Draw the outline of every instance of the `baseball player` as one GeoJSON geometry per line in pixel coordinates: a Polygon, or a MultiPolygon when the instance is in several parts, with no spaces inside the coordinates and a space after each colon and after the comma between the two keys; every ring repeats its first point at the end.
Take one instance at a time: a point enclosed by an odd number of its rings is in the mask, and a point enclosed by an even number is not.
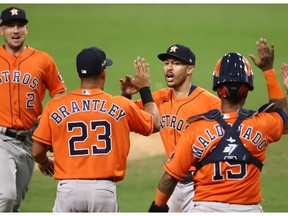
{"type": "Polygon", "coordinates": [[[36,162],[40,164],[41,170],[45,175],[54,176],[55,179],[59,180],[53,212],[118,212],[116,188],[116,182],[123,180],[125,175],[127,158],[130,147],[129,133],[134,132],[147,136],[160,130],[159,113],[150,91],[150,83],[149,66],[144,59],[139,57],[133,62],[136,75],[135,81],[140,87],[139,91],[144,104],[144,110],[140,109],[135,103],[121,96],[113,96],[103,91],[106,75],[106,66],[112,65],[112,60],[106,57],[105,52],[95,46],[81,50],[77,57],[77,70],[82,83],[80,88],[60,98],[55,99],[48,103],[43,113],[38,127],[33,134],[32,154],[36,162]],[[46,156],[48,146],[53,146],[54,154],[54,161],[46,156]]]}
{"type": "Polygon", "coordinates": [[[24,10],[17,7],[11,7],[1,11],[0,30],[4,40],[4,45],[0,47],[0,93],[1,97],[0,110],[0,212],[5,212],[18,211],[22,200],[24,199],[34,168],[34,161],[30,154],[31,150],[31,141],[26,138],[29,130],[38,117],[42,112],[42,106],[41,102],[45,95],[46,88],[48,89],[51,98],[55,97],[65,92],[66,88],[60,75],[58,69],[53,60],[47,53],[33,49],[25,44],[26,36],[28,32],[28,21],[24,10]]]}
{"type": "MultiPolygon", "coordinates": [[[[183,179],[191,164],[197,167],[193,177],[195,188],[194,205],[188,210],[194,212],[262,212],[260,184],[260,175],[268,144],[278,141],[284,131],[284,124],[287,128],[287,116],[284,111],[287,107],[284,96],[273,69],[274,51],[263,49],[262,45],[268,48],[265,40],[257,44],[261,54],[267,54],[265,58],[258,60],[253,56],[254,61],[261,65],[260,69],[265,68],[264,75],[269,76],[268,89],[274,88],[274,91],[270,91],[272,99],[275,103],[275,109],[271,111],[270,105],[262,107],[265,112],[247,110],[243,108],[248,92],[253,90],[253,73],[247,60],[240,53],[229,53],[223,56],[218,62],[213,73],[213,88],[221,100],[221,111],[216,109],[188,119],[190,125],[184,132],[176,146],[174,153],[164,165],[165,172],[159,183],[155,200],[148,211],[155,212],[168,211],[167,201],[178,181],[183,179]]],[[[288,91],[288,72],[284,71],[283,77],[285,86],[288,91]]]]}
{"type": "MultiPolygon", "coordinates": [[[[181,135],[185,129],[189,125],[186,120],[191,116],[196,115],[215,108],[220,108],[220,102],[219,98],[202,88],[191,82],[192,76],[195,69],[195,55],[188,47],[178,44],[173,44],[168,48],[166,53],[162,53],[158,55],[159,60],[164,61],[164,76],[168,88],[160,89],[152,93],[152,95],[159,110],[161,123],[160,135],[163,143],[167,158],[172,154],[177,143],[181,135]]],[[[173,193],[168,202],[169,210],[171,212],[187,212],[194,194],[194,185],[192,179],[192,172],[196,169],[192,166],[187,172],[186,177],[178,183],[173,193]]],[[[133,83],[131,76],[126,76],[126,80],[121,80],[122,94],[127,97],[136,92],[137,87],[133,83]]],[[[140,99],[136,102],[139,107],[142,107],[142,103],[140,99]]]]}

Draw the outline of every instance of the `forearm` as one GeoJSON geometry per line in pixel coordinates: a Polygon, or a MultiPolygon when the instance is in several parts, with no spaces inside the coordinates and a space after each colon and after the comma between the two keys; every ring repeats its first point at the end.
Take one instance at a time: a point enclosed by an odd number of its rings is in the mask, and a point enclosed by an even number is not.
{"type": "Polygon", "coordinates": [[[47,162],[47,154],[48,146],[42,144],[36,141],[34,141],[32,145],[32,156],[37,163],[41,164],[45,163],[46,160],[47,162]]]}
{"type": "Polygon", "coordinates": [[[159,131],[160,129],[160,119],[158,109],[155,103],[153,102],[149,102],[144,105],[144,109],[145,111],[150,113],[153,117],[154,121],[153,119],[153,133],[155,133],[159,131]]]}
{"type": "Polygon", "coordinates": [[[149,87],[144,87],[139,90],[139,91],[144,108],[144,110],[148,112],[152,115],[154,120],[153,123],[153,131],[154,133],[159,131],[160,129],[160,118],[158,109],[155,103],[153,98],[149,87]]]}
{"type": "Polygon", "coordinates": [[[178,180],[174,178],[167,173],[165,172],[162,177],[159,183],[158,188],[156,193],[155,202],[156,205],[161,207],[165,206],[167,202],[174,190],[178,181],[178,180]]]}
{"type": "Polygon", "coordinates": [[[286,110],[286,101],[287,99],[285,97],[284,92],[281,87],[279,83],[274,69],[273,68],[265,71],[263,71],[263,72],[266,81],[268,92],[269,101],[274,103],[275,105],[274,109],[278,108],[281,109],[286,110]]]}
{"type": "Polygon", "coordinates": [[[278,80],[274,69],[273,68],[265,71],[263,71],[263,73],[265,77],[266,82],[268,91],[268,96],[270,101],[273,102],[273,100],[281,99],[285,98],[284,92],[283,91],[278,80]]]}

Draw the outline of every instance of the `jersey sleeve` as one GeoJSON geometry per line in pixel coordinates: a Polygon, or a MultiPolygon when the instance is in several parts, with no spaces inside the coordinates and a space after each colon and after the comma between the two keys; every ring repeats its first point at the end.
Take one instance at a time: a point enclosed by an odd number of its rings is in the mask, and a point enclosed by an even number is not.
{"type": "Polygon", "coordinates": [[[195,159],[192,152],[192,146],[191,142],[192,138],[191,139],[192,132],[191,134],[190,130],[192,127],[189,126],[180,138],[179,141],[176,146],[174,151],[170,157],[164,165],[164,168],[166,172],[175,178],[179,180],[183,180],[183,179],[189,170],[190,170],[191,166],[195,164],[195,159]]]}
{"type": "Polygon", "coordinates": [[[45,57],[45,82],[46,86],[49,91],[50,98],[51,96],[52,98],[55,94],[63,92],[66,90],[66,86],[65,85],[62,77],[60,73],[56,64],[52,58],[52,57],[45,53],[46,54],[45,57]]]}
{"type": "Polygon", "coordinates": [[[272,112],[268,113],[260,113],[257,118],[257,121],[259,121],[258,127],[262,127],[261,128],[262,133],[266,135],[267,142],[270,143],[276,142],[281,138],[284,128],[284,122],[282,116],[277,112],[272,112]]]}
{"type": "Polygon", "coordinates": [[[154,119],[152,115],[149,113],[145,111],[140,109],[135,103],[129,101],[129,109],[127,113],[127,114],[129,118],[128,123],[131,130],[131,132],[135,132],[145,136],[148,136],[152,134],[153,130],[153,123],[154,119]]]}
{"type": "MultiPolygon", "coordinates": [[[[166,96],[170,94],[166,93],[172,90],[166,89],[159,89],[159,90],[152,92],[152,96],[157,107],[159,107],[159,106],[163,101],[167,101],[170,99],[166,96]]],[[[134,101],[137,106],[141,109],[143,110],[144,108],[143,104],[141,99],[139,99],[134,101]]]]}

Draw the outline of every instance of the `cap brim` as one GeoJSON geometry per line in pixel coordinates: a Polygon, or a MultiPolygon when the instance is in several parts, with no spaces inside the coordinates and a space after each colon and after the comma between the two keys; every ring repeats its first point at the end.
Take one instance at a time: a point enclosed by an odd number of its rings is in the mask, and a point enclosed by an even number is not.
{"type": "Polygon", "coordinates": [[[14,19],[2,20],[1,25],[6,25],[13,22],[18,21],[23,22],[25,24],[29,23],[28,22],[28,20],[27,19],[17,18],[12,18],[14,19]]]}
{"type": "Polygon", "coordinates": [[[167,59],[172,57],[173,58],[184,61],[185,62],[189,64],[190,64],[190,63],[176,55],[164,53],[161,54],[160,55],[159,53],[158,58],[162,61],[168,60],[167,59]]]}
{"type": "Polygon", "coordinates": [[[110,66],[114,63],[113,62],[111,59],[107,58],[106,59],[106,66],[110,66]]]}

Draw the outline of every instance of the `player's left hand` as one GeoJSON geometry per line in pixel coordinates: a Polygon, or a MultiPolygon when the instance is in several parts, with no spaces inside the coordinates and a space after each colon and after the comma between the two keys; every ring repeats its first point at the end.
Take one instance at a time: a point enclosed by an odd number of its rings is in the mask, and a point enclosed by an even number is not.
{"type": "Polygon", "coordinates": [[[249,55],[252,60],[256,66],[260,68],[263,72],[265,71],[273,68],[274,60],[274,44],[272,43],[270,48],[265,38],[260,38],[260,40],[258,41],[256,41],[256,48],[258,52],[259,58],[257,60],[255,56],[251,54],[249,55]]]}
{"type": "Polygon", "coordinates": [[[120,81],[120,85],[121,91],[127,95],[132,95],[138,93],[138,91],[135,87],[134,84],[134,80],[132,76],[128,75],[126,75],[125,78],[125,80],[123,79],[118,80],[120,81]]]}

